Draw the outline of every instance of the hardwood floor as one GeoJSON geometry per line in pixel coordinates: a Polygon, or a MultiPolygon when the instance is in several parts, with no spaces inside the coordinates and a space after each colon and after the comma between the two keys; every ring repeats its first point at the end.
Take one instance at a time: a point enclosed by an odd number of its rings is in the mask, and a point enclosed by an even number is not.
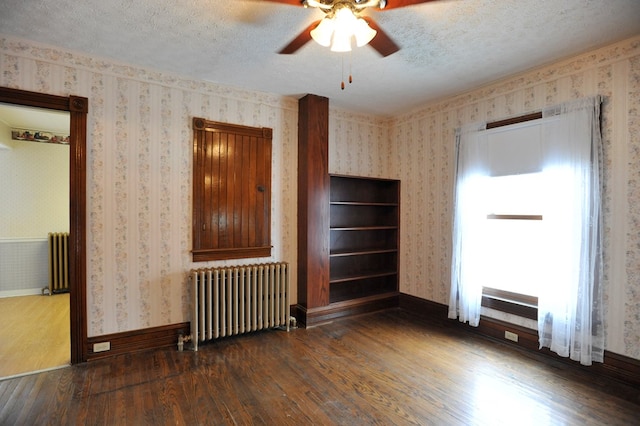
{"type": "Polygon", "coordinates": [[[70,361],[70,310],[69,293],[50,296],[24,296],[4,298],[0,298],[0,378],[21,374],[27,372],[69,365],[70,361]]]}
{"type": "Polygon", "coordinates": [[[251,424],[284,425],[316,424],[441,425],[553,425],[637,424],[640,419],[640,405],[632,402],[640,390],[569,367],[559,362],[543,363],[516,349],[472,334],[424,323],[398,310],[341,320],[315,328],[265,332],[229,338],[205,345],[197,353],[170,349],[123,355],[57,370],[0,382],[0,424],[79,424],[156,425],[251,424]]]}

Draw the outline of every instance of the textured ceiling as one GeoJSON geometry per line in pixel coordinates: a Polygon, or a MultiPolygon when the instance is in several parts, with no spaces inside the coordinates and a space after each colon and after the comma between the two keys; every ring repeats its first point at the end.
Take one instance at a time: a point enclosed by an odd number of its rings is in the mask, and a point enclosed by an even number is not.
{"type": "Polygon", "coordinates": [[[258,0],[3,0],[0,4],[0,34],[19,37],[129,64],[138,65],[224,85],[296,97],[309,93],[328,97],[332,106],[359,112],[388,116],[404,112],[438,98],[462,92],[519,72],[640,34],[640,0],[441,0],[398,9],[368,13],[401,47],[400,51],[386,58],[381,57],[370,47],[357,48],[351,55],[333,53],[311,41],[294,55],[281,55],[276,53],[309,24],[323,16],[321,11],[258,0]],[[341,91],[342,69],[347,76],[351,67],[354,82],[341,91]]]}

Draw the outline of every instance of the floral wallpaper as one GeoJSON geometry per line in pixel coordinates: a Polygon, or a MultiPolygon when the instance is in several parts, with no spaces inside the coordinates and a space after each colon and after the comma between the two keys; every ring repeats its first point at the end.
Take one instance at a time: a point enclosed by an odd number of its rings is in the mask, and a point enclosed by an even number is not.
{"type": "Polygon", "coordinates": [[[395,156],[394,145],[388,138],[388,122],[376,117],[361,115],[335,109],[330,109],[329,128],[329,173],[338,174],[384,178],[398,178],[393,165],[395,156]]]}
{"type": "Polygon", "coordinates": [[[231,262],[236,264],[287,260],[291,265],[293,277],[296,273],[296,255],[297,100],[266,94],[233,89],[80,55],[18,39],[0,38],[0,85],[52,94],[85,96],[89,99],[87,179],[88,226],[87,293],[88,335],[93,336],[188,321],[190,297],[187,275],[191,268],[224,264],[228,262],[191,263],[191,182],[192,142],[191,117],[199,116],[218,121],[272,128],[274,132],[272,162],[272,257],[231,262]]]}
{"type": "MultiPolygon", "coordinates": [[[[551,65],[518,75],[464,94],[446,99],[394,118],[389,127],[389,143],[394,144],[398,154],[398,175],[402,180],[401,291],[444,304],[448,302],[450,272],[452,192],[454,168],[454,130],[462,124],[502,119],[539,110],[545,106],[600,93],[605,99],[602,110],[602,128],[604,147],[604,217],[605,295],[607,350],[640,360],[640,36],[551,65]]],[[[484,313],[527,326],[523,319],[490,311],[484,313]]]]}
{"type": "MultiPolygon", "coordinates": [[[[297,235],[297,100],[221,86],[78,54],[18,39],[0,37],[0,85],[60,95],[72,94],[89,97],[88,146],[88,329],[91,336],[187,321],[189,301],[188,270],[195,266],[191,261],[191,116],[201,116],[212,120],[273,128],[272,258],[260,261],[290,261],[296,277],[297,235]]],[[[540,109],[544,106],[594,94],[603,96],[605,256],[605,288],[608,350],[640,360],[640,140],[640,36],[430,104],[392,119],[361,115],[330,108],[329,139],[329,169],[331,173],[401,179],[401,291],[444,304],[448,301],[449,281],[454,129],[464,123],[504,118],[540,109]]],[[[208,262],[207,266],[228,262],[208,262]]],[[[519,318],[505,318],[520,323],[519,318]]]]}

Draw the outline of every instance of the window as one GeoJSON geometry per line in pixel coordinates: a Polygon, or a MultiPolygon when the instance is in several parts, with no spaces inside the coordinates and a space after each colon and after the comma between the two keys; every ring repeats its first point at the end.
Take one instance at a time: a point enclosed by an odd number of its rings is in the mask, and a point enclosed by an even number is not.
{"type": "Polygon", "coordinates": [[[514,175],[489,178],[487,183],[488,209],[486,222],[487,244],[486,249],[491,254],[487,268],[493,271],[491,280],[486,287],[533,296],[537,296],[539,283],[542,282],[542,254],[544,250],[544,221],[541,213],[543,196],[542,185],[543,181],[541,172],[532,174],[514,175]]]}
{"type": "Polygon", "coordinates": [[[538,290],[543,279],[544,233],[544,201],[547,194],[541,160],[541,116],[537,119],[481,131],[476,142],[478,167],[474,190],[467,193],[466,200],[468,212],[478,216],[473,224],[478,244],[474,257],[478,262],[477,271],[473,273],[481,285],[482,305],[535,319],[538,290]],[[528,306],[527,311],[518,306],[511,306],[515,303],[528,306]]]}
{"type": "Polygon", "coordinates": [[[487,130],[484,124],[460,128],[456,135],[457,165],[454,204],[452,271],[449,316],[476,327],[480,319],[480,309],[483,291],[499,288],[508,293],[538,296],[538,330],[541,346],[587,365],[603,359],[604,337],[602,317],[602,258],[600,200],[600,162],[602,146],[600,135],[600,97],[594,97],[544,109],[541,120],[505,128],[487,130]]]}
{"type": "Polygon", "coordinates": [[[255,128],[214,122],[199,118],[193,118],[194,139],[193,154],[193,261],[202,261],[239,258],[266,257],[271,255],[270,233],[271,155],[272,130],[267,128],[255,128]]]}

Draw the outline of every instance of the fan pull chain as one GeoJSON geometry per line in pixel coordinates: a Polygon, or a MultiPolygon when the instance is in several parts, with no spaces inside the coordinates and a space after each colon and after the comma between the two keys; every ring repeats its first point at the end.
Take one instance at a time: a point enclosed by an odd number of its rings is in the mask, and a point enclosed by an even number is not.
{"type": "Polygon", "coordinates": [[[341,66],[342,64],[341,73],[341,80],[342,78],[341,85],[341,90],[343,90],[345,89],[344,76],[344,55],[341,55],[341,66]]]}
{"type": "Polygon", "coordinates": [[[352,75],[352,51],[350,51],[349,54],[349,84],[351,84],[353,80],[352,75]]]}
{"type": "MultiPolygon", "coordinates": [[[[353,82],[352,71],[352,52],[349,52],[349,76],[348,81],[350,85],[353,82]]],[[[342,73],[341,90],[345,90],[344,73],[344,55],[341,56],[342,66],[342,73]]]]}

